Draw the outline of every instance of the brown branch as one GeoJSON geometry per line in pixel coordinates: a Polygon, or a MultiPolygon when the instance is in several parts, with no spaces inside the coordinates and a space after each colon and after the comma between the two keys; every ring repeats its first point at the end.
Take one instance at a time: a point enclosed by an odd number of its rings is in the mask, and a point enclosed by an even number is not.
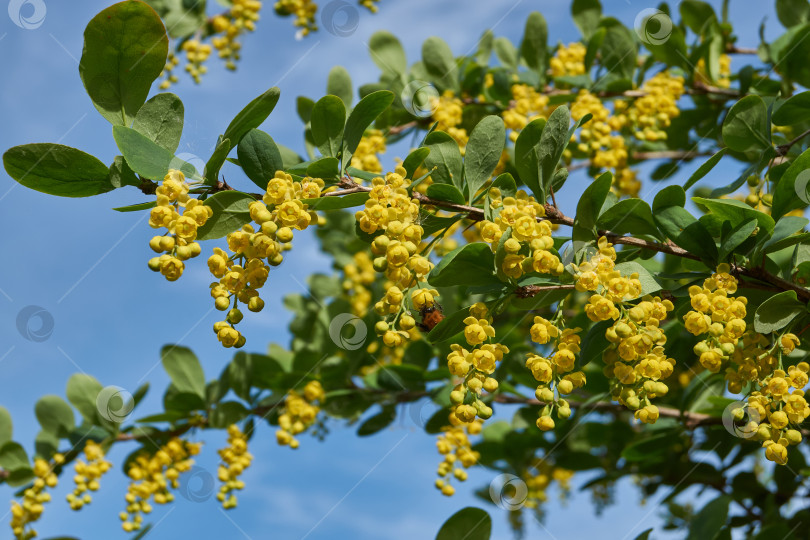
{"type": "Polygon", "coordinates": [[[778,157],[782,157],[786,155],[789,151],[793,145],[794,145],[810,134],[810,128],[804,132],[785,144],[779,145],[776,148],[776,152],[778,157]]]}
{"type": "Polygon", "coordinates": [[[738,47],[730,45],[726,49],[726,54],[739,54],[754,55],[758,55],[758,49],[754,48],[750,48],[738,47]]]}

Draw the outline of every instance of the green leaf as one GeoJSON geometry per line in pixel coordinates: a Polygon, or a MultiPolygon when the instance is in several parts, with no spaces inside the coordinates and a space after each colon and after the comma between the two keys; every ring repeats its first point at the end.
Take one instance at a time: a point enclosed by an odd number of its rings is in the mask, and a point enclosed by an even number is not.
{"type": "Polygon", "coordinates": [[[115,188],[123,187],[129,185],[137,187],[141,185],[141,181],[136,175],[129,166],[123,156],[116,156],[109,169],[109,174],[108,179],[110,184],[115,188]]]}
{"type": "Polygon", "coordinates": [[[461,192],[463,188],[462,159],[457,142],[447,133],[439,131],[433,131],[425,139],[425,146],[431,151],[425,160],[425,166],[429,171],[434,183],[443,183],[455,185],[461,192]]]}
{"type": "Polygon", "coordinates": [[[797,216],[784,216],[775,224],[771,237],[765,240],[766,236],[763,234],[763,246],[766,252],[771,251],[773,246],[781,245],[783,241],[791,237],[795,233],[804,229],[810,221],[806,218],[797,216]]]}
{"type": "Polygon", "coordinates": [[[618,234],[624,234],[661,236],[655,224],[649,204],[640,199],[623,199],[605,211],[597,220],[596,225],[600,228],[608,230],[618,234]]]}
{"type": "Polygon", "coordinates": [[[556,108],[551,114],[543,130],[537,151],[538,161],[540,169],[541,193],[536,194],[539,202],[543,203],[548,193],[555,170],[570,139],[569,129],[570,121],[570,113],[567,107],[563,105],[556,108]]]}
{"type": "Polygon", "coordinates": [[[37,143],[13,147],[3,154],[4,165],[8,174],[19,183],[31,189],[52,195],[70,197],[83,197],[96,195],[110,191],[114,188],[109,179],[109,168],[95,157],[72,147],[49,143],[37,143]]]}
{"type": "Polygon", "coordinates": [[[370,55],[373,61],[385,74],[393,76],[400,77],[407,71],[408,67],[406,55],[404,50],[399,40],[392,33],[385,31],[377,31],[371,37],[369,41],[369,47],[370,55]]]}
{"type": "Polygon", "coordinates": [[[353,90],[351,78],[347,70],[341,66],[333,66],[328,74],[327,87],[327,93],[339,97],[344,103],[347,110],[351,108],[353,97],[353,90]]]}
{"type": "MultiPolygon", "coordinates": [[[[653,219],[660,230],[678,246],[714,264],[718,256],[717,248],[713,238],[704,225],[681,206],[674,205],[656,209],[654,206],[653,219]]],[[[681,186],[672,186],[679,188],[681,186]]]]}
{"type": "Polygon", "coordinates": [[[692,174],[684,185],[682,189],[687,190],[704,177],[717,165],[727,150],[727,148],[722,148],[705,162],[692,174]]]}
{"type": "Polygon", "coordinates": [[[774,295],[763,302],[756,310],[754,316],[754,329],[761,334],[766,334],[780,330],[784,328],[799,314],[803,312],[805,307],[803,303],[797,300],[796,292],[791,290],[782,292],[774,295]]]}
{"type": "Polygon", "coordinates": [[[229,139],[220,137],[213,153],[205,165],[203,176],[207,185],[216,185],[218,181],[219,172],[227,157],[231,149],[231,142],[229,139]]]}
{"type": "Polygon", "coordinates": [[[424,67],[427,73],[440,90],[451,89],[455,91],[459,89],[458,74],[458,70],[455,59],[451,50],[447,43],[438,37],[432,36],[423,42],[422,51],[422,59],[424,67]]]}
{"type": "Polygon", "coordinates": [[[615,270],[620,272],[624,276],[628,276],[633,273],[637,273],[642,286],[642,290],[640,296],[651,294],[662,289],[662,287],[650,272],[644,267],[636,261],[628,261],[615,264],[615,270]]]}
{"type": "Polygon", "coordinates": [[[492,521],[488,513],[481,509],[473,507],[466,507],[452,515],[441,527],[436,537],[436,540],[489,540],[491,535],[492,521]]]}
{"type": "Polygon", "coordinates": [[[422,165],[427,157],[430,153],[430,148],[426,147],[421,147],[412,151],[405,159],[402,164],[406,171],[406,178],[413,179],[414,174],[421,164],[422,165]]]}
{"type": "Polygon", "coordinates": [[[237,148],[237,155],[241,167],[250,180],[262,190],[266,190],[268,183],[275,175],[277,171],[284,170],[281,154],[272,137],[263,131],[254,128],[243,137],[237,148]]]}
{"type": "Polygon", "coordinates": [[[728,516],[729,506],[731,501],[731,497],[725,495],[721,495],[704,506],[693,519],[690,525],[687,540],[702,540],[713,539],[719,533],[726,523],[728,516]]]}
{"type": "Polygon", "coordinates": [[[476,62],[480,65],[489,65],[489,61],[491,57],[494,39],[494,35],[491,30],[487,29],[483,33],[478,42],[478,47],[475,56],[476,62]]]}
{"type": "Polygon", "coordinates": [[[514,152],[514,162],[521,180],[533,193],[541,193],[540,172],[537,151],[537,147],[540,142],[546,123],[545,118],[538,118],[529,123],[520,133],[515,143],[514,152]]]}
{"type": "Polygon", "coordinates": [[[312,199],[302,199],[302,202],[307,205],[312,209],[325,211],[362,206],[369,198],[369,193],[365,192],[363,193],[356,193],[340,196],[331,196],[312,199]]]}
{"type": "Polygon", "coordinates": [[[0,446],[0,468],[13,472],[22,469],[30,468],[30,462],[27,454],[24,448],[18,443],[11,441],[0,446]]]}
{"type": "Polygon", "coordinates": [[[491,115],[483,118],[473,129],[467,144],[463,164],[464,176],[469,200],[473,200],[475,195],[491,176],[500,159],[505,143],[505,128],[503,120],[499,116],[491,115]]]}
{"type": "Polygon", "coordinates": [[[112,209],[119,212],[129,212],[147,210],[156,207],[156,201],[150,201],[152,202],[140,203],[112,209]]]}
{"type": "Polygon", "coordinates": [[[761,151],[771,146],[770,127],[767,116],[767,108],[762,98],[756,95],[750,95],[741,99],[731,107],[723,123],[722,130],[723,142],[731,149],[738,152],[761,151]]]}
{"type": "Polygon", "coordinates": [[[13,424],[11,416],[5,407],[0,406],[0,447],[12,440],[13,432],[13,424]]]}
{"type": "Polygon", "coordinates": [[[224,429],[231,425],[238,423],[248,416],[249,412],[244,405],[236,401],[226,401],[218,404],[215,409],[211,412],[209,416],[211,427],[217,429],[224,429]]]}
{"type": "Polygon", "coordinates": [[[161,361],[175,388],[182,393],[192,393],[205,400],[205,377],[203,369],[197,358],[190,349],[177,345],[165,345],[161,351],[161,361]]]}
{"type": "Polygon", "coordinates": [[[494,50],[498,60],[502,66],[511,70],[517,70],[519,59],[519,53],[517,49],[508,38],[501,36],[494,39],[494,50]]]}
{"type": "Polygon", "coordinates": [[[657,193],[654,199],[652,209],[654,213],[655,213],[664,208],[671,206],[677,206],[684,207],[686,200],[685,189],[676,185],[671,186],[668,186],[657,193]]]}
{"type": "Polygon", "coordinates": [[[731,231],[721,244],[719,251],[718,259],[723,262],[739,245],[749,238],[758,225],[757,220],[752,218],[742,222],[735,227],[731,231]]]}
{"type": "Polygon", "coordinates": [[[184,106],[179,97],[171,93],[162,93],[154,96],[145,103],[138,111],[131,127],[160,146],[173,153],[177,150],[182,134],[184,118],[184,106]]]}
{"type": "Polygon", "coordinates": [[[649,528],[638,535],[635,539],[636,540],[649,540],[650,535],[654,529],[653,528],[649,528]]]}
{"type": "Polygon", "coordinates": [[[66,437],[75,428],[75,420],[73,411],[69,404],[60,397],[55,395],[46,395],[39,399],[35,406],[35,414],[40,424],[44,430],[54,434],[61,438],[66,437]]]}
{"type": "Polygon", "coordinates": [[[99,394],[103,388],[100,382],[92,376],[81,373],[76,373],[69,378],[67,383],[66,394],[67,398],[70,402],[80,413],[86,422],[93,424],[97,423],[97,399],[99,394]]]}
{"type": "Polygon", "coordinates": [[[444,286],[457,286],[462,285],[471,286],[489,284],[494,281],[494,257],[489,245],[482,242],[477,242],[464,245],[452,251],[443,257],[439,263],[433,268],[428,277],[428,282],[433,286],[439,287],[444,286]]]}
{"type": "Polygon", "coordinates": [[[715,12],[711,5],[705,2],[697,0],[685,0],[678,5],[683,23],[697,35],[703,35],[707,26],[714,24],[717,20],[715,12]]]}
{"type": "Polygon", "coordinates": [[[810,3],[806,0],[776,0],[776,13],[779,20],[787,29],[806,22],[810,19],[810,3]]]}
{"type": "Polygon", "coordinates": [[[574,226],[574,235],[579,240],[592,240],[596,233],[595,225],[600,211],[609,192],[612,181],[612,173],[606,172],[593,181],[584,191],[577,205],[574,226]]]}
{"type": "Polygon", "coordinates": [[[757,211],[741,201],[734,199],[708,199],[697,197],[691,197],[695,203],[703,205],[722,220],[728,220],[734,228],[745,220],[753,218],[757,220],[759,227],[769,234],[773,232],[775,223],[772,217],[762,212],[757,211]]]}
{"type": "Polygon", "coordinates": [[[782,103],[775,111],[772,116],[772,124],[779,126],[787,126],[805,123],[810,120],[810,91],[805,91],[792,96],[782,103]]]}
{"type": "Polygon", "coordinates": [[[339,157],[340,155],[346,115],[345,107],[342,100],[335,96],[327,95],[316,102],[312,110],[310,121],[313,140],[316,146],[324,156],[339,157]]]}
{"type": "Polygon", "coordinates": [[[599,0],[573,0],[571,9],[573,20],[585,39],[589,39],[597,29],[601,18],[601,13],[602,9],[599,0]]]}
{"type": "Polygon", "coordinates": [[[202,227],[198,228],[197,240],[207,240],[221,238],[234,231],[238,230],[244,225],[252,221],[249,212],[249,204],[255,200],[251,195],[233,190],[219,191],[205,200],[204,204],[213,208],[213,214],[202,227]]]}
{"type": "Polygon", "coordinates": [[[167,59],[168,51],[168,38],[161,19],[153,9],[143,2],[126,1],[115,4],[98,13],[88,24],[84,33],[84,47],[79,66],[79,72],[86,90],[98,111],[113,125],[130,125],[146,99],[153,81],[161,74],[167,59]]]}
{"type": "Polygon", "coordinates": [[[354,154],[365,131],[375,120],[382,112],[390,106],[394,98],[394,94],[387,90],[380,90],[369,94],[362,98],[355,108],[350,113],[345,126],[344,143],[349,153],[354,154]]]}
{"type": "Polygon", "coordinates": [[[378,413],[370,417],[363,422],[358,429],[357,435],[361,437],[368,436],[378,432],[389,426],[396,418],[396,408],[393,406],[386,406],[378,413]]]}
{"type": "Polygon", "coordinates": [[[631,79],[636,67],[637,49],[634,34],[617,20],[613,18],[604,18],[599,25],[606,29],[606,33],[600,49],[601,53],[601,65],[611,73],[621,78],[631,79]]]}
{"type": "Polygon", "coordinates": [[[329,179],[336,179],[340,174],[338,158],[333,157],[324,157],[313,161],[307,166],[306,171],[307,176],[314,178],[329,179]]]}
{"type": "Polygon", "coordinates": [[[427,334],[427,340],[431,343],[439,343],[452,337],[462,331],[465,326],[463,320],[469,316],[469,307],[456,311],[446,317],[427,334]]]}
{"type": "Polygon", "coordinates": [[[771,213],[774,219],[778,219],[792,210],[807,206],[808,195],[810,195],[808,188],[810,181],[810,149],[803,152],[793,161],[778,181],[774,190],[771,213]]]}
{"type": "Polygon", "coordinates": [[[298,96],[296,99],[296,111],[303,123],[306,124],[310,122],[312,108],[314,107],[314,101],[304,96],[298,96]]]}
{"type": "Polygon", "coordinates": [[[788,40],[779,51],[777,57],[777,63],[779,66],[779,72],[787,79],[792,80],[807,88],[810,84],[810,67],[806,60],[810,54],[810,42],[807,41],[810,36],[810,24],[805,23],[792,27],[784,37],[788,40]]]}
{"type": "Polygon", "coordinates": [[[119,149],[133,171],[143,177],[153,180],[162,180],[170,169],[179,169],[188,179],[203,180],[194,167],[194,166],[176,157],[173,153],[158,145],[148,138],[135,130],[124,126],[113,126],[113,135],[119,149]]]}
{"type": "Polygon", "coordinates": [[[541,79],[545,78],[545,73],[548,62],[547,56],[548,54],[548,30],[546,22],[541,13],[537,12],[533,12],[528,16],[525,27],[523,39],[520,48],[521,56],[525,61],[528,66],[536,71],[540,74],[541,79]]]}
{"type": "Polygon", "coordinates": [[[463,194],[455,186],[447,184],[431,184],[427,189],[426,193],[428,197],[438,200],[445,201],[461,205],[465,204],[466,200],[463,194]]]}
{"type": "Polygon", "coordinates": [[[602,359],[604,353],[610,345],[605,335],[606,330],[614,324],[614,320],[610,320],[600,321],[592,325],[583,339],[580,352],[577,361],[576,369],[579,370],[593,361],[598,359],[602,359]]]}
{"type": "Polygon", "coordinates": [[[252,101],[238,113],[230,123],[222,137],[231,141],[232,147],[237,146],[245,135],[253,129],[258,128],[267,118],[273,110],[280,96],[280,90],[276,87],[272,87],[252,101]]]}

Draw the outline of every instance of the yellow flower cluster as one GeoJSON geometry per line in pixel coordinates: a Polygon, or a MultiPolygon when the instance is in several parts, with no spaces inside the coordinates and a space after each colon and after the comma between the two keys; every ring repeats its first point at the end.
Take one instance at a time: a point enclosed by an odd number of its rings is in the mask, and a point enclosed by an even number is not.
{"type": "Polygon", "coordinates": [[[516,84],[511,87],[513,99],[509,108],[502,113],[503,120],[507,129],[511,130],[508,137],[514,142],[517,138],[521,130],[530,122],[540,117],[547,118],[551,111],[550,109],[547,110],[549,98],[545,95],[538,92],[532,87],[526,84],[516,84]]]}
{"type": "Polygon", "coordinates": [[[185,260],[198,256],[202,250],[196,241],[198,227],[202,227],[213,214],[212,208],[203,204],[199,199],[191,198],[188,193],[189,187],[182,172],[175,170],[169,170],[161,185],[156,189],[157,205],[151,210],[149,224],[153,228],[166,228],[168,232],[161,236],[156,236],[151,239],[149,245],[154,252],[163,254],[149,260],[148,265],[151,270],[159,272],[169,281],[176,281],[183,273],[185,260]],[[183,207],[182,215],[177,211],[183,207]]]}
{"type": "Polygon", "coordinates": [[[380,0],[358,0],[359,5],[366,8],[372,13],[376,13],[378,10],[377,2],[378,4],[380,0]]]}
{"type": "Polygon", "coordinates": [[[169,52],[165,66],[159,78],[163,79],[158,87],[162,90],[169,89],[171,85],[177,83],[180,79],[172,72],[179,65],[179,60],[174,52],[169,52]]]}
{"type": "Polygon", "coordinates": [[[684,92],[684,80],[682,76],[673,76],[667,70],[657,74],[642,85],[641,90],[645,94],[640,97],[636,98],[626,110],[627,102],[620,100],[615,103],[616,112],[624,112],[628,123],[636,130],[634,134],[637,139],[649,141],[665,140],[667,136],[664,130],[670,126],[672,118],[679,116],[680,112],[677,103],[684,92]]]}
{"type": "Polygon", "coordinates": [[[622,317],[606,330],[606,338],[612,345],[603,355],[606,366],[604,370],[605,375],[611,378],[611,393],[613,398],[635,412],[635,417],[645,423],[653,423],[658,419],[659,413],[658,408],[650,402],[653,398],[665,395],[669,390],[668,386],[662,381],[672,374],[675,362],[674,358],[668,358],[664,350],[666,336],[659,326],[669,312],[674,309],[672,302],[648,295],[630,309],[622,309],[622,317]]]}
{"type": "Polygon", "coordinates": [[[230,10],[213,18],[211,25],[216,33],[223,35],[213,37],[211,41],[214,47],[218,52],[218,56],[225,61],[226,68],[232,70],[236,69],[235,61],[239,60],[241,44],[237,39],[245,32],[251,32],[255,30],[255,24],[259,17],[259,12],[262,6],[262,2],[258,0],[232,0],[230,10]]]}
{"type": "MultiPolygon", "coordinates": [[[[709,337],[695,345],[694,350],[702,366],[713,373],[719,372],[723,364],[737,349],[738,342],[746,333],[747,326],[745,322],[747,298],[733,296],[737,289],[737,279],[729,273],[731,267],[724,263],[718,266],[716,272],[704,281],[703,286],[694,285],[689,288],[690,302],[693,309],[684,315],[684,325],[689,332],[696,336],[708,333],[709,337]]],[[[730,372],[727,376],[730,392],[740,392],[742,388],[742,380],[737,374],[752,372],[754,356],[742,360],[741,367],[736,373],[730,372]]],[[[749,341],[748,349],[757,341],[749,341]]]]}
{"type": "Polygon", "coordinates": [[[573,42],[566,46],[560,45],[555,54],[550,61],[550,66],[552,77],[571,76],[581,75],[585,74],[585,69],[584,60],[586,55],[587,49],[581,42],[573,42]]]}
{"type": "Polygon", "coordinates": [[[315,15],[319,6],[311,0],[277,0],[274,6],[277,13],[283,16],[293,15],[295,19],[293,24],[300,29],[300,35],[305,36],[318,28],[315,21],[315,15]]]}
{"type": "Polygon", "coordinates": [[[277,266],[283,262],[283,250],[290,249],[294,230],[304,230],[313,222],[318,223],[319,216],[300,200],[320,197],[324,184],[322,179],[306,177],[299,181],[279,170],[270,181],[262,200],[252,202],[249,207],[251,219],[257,224],[256,228],[249,224],[227,235],[227,244],[232,255],[219,248],[214,248],[214,253],[208,260],[209,271],[220,280],[210,284],[212,297],[218,310],[225,311],[234,303],[225,320],[214,323],[214,331],[224,347],[241,347],[246,340],[234,327],[244,317],[238,307],[238,302],[245,303],[250,311],[259,312],[264,308],[264,302],[259,296],[258,289],[263,287],[269,275],[270,266],[277,266]]]}
{"type": "Polygon", "coordinates": [[[276,438],[279,445],[284,446],[288,445],[291,449],[299,448],[299,442],[294,436],[303,432],[314,423],[320,410],[319,406],[325,402],[325,393],[319,381],[313,380],[306,384],[303,391],[303,395],[291,390],[285,399],[284,410],[278,417],[279,427],[276,433],[276,438]]]}
{"type": "Polygon", "coordinates": [[[80,510],[84,505],[89,504],[92,500],[91,496],[87,491],[97,491],[100,487],[99,482],[100,478],[110,469],[111,463],[105,459],[105,455],[104,451],[100,445],[89,439],[86,443],[83,451],[86,461],[78,459],[74,466],[75,472],[74,481],[76,485],[74,491],[66,496],[67,500],[72,510],[80,510]]]}
{"type": "Polygon", "coordinates": [[[484,420],[492,416],[493,410],[480,398],[482,390],[493,394],[498,388],[498,381],[492,377],[497,365],[510,350],[500,343],[492,343],[496,331],[491,325],[492,320],[485,305],[479,302],[470,307],[470,316],[464,319],[464,336],[467,344],[472,347],[469,351],[458,344],[452,344],[447,360],[449,371],[453,376],[464,378],[449,395],[454,409],[450,416],[453,423],[471,423],[478,417],[484,420]]]}
{"type": "Polygon", "coordinates": [[[616,251],[604,236],[598,239],[598,251],[586,262],[574,267],[576,271],[576,290],[594,292],[585,308],[588,318],[595,322],[612,320],[616,321],[604,333],[611,345],[602,356],[605,362],[604,374],[611,379],[611,397],[635,412],[635,417],[645,423],[654,423],[659,417],[658,408],[649,401],[668,392],[668,386],[661,381],[672,374],[675,360],[666,356],[664,349],[666,337],[659,325],[674,308],[672,302],[648,295],[635,305],[625,303],[642,295],[642,285],[636,273],[624,277],[615,268],[616,251]]]}
{"type": "Polygon", "coordinates": [[[181,473],[188,472],[194,464],[192,457],[198,454],[202,443],[193,443],[174,437],[164,445],[153,455],[139,455],[129,466],[127,473],[131,481],[125,499],[127,503],[126,511],[119,513],[124,531],[131,532],[141,529],[144,514],[149,514],[152,510],[150,499],[157,504],[166,504],[174,500],[174,494],[169,490],[179,488],[178,479],[181,473]]]}
{"type": "Polygon", "coordinates": [[[532,353],[527,355],[526,366],[539,383],[535,392],[536,398],[545,404],[536,422],[538,428],[546,432],[556,427],[552,415],[552,410],[556,407],[558,418],[565,419],[571,415],[570,404],[561,396],[570,394],[574,389],[583,387],[587,381],[584,372],[575,370],[576,356],[580,351],[580,328],[568,328],[561,330],[543,317],[535,316],[530,332],[532,341],[539,344],[545,344],[555,340],[554,352],[547,357],[532,353]]]}
{"type": "Polygon", "coordinates": [[[459,421],[452,413],[449,418],[451,426],[443,428],[443,432],[437,438],[437,449],[444,459],[440,464],[437,471],[439,477],[434,484],[445,496],[451,496],[456,492],[451,483],[452,477],[462,482],[467,479],[466,469],[474,465],[478,460],[481,454],[471,449],[470,436],[480,434],[482,427],[482,422],[477,420],[460,426],[459,421]]]}
{"type": "Polygon", "coordinates": [[[535,509],[548,500],[548,496],[547,492],[552,483],[556,482],[560,491],[560,498],[565,499],[570,492],[570,483],[575,471],[555,466],[543,458],[537,458],[522,476],[527,488],[526,499],[523,504],[528,508],[535,509]]]}
{"type": "MultiPolygon", "coordinates": [[[[382,316],[393,316],[392,322],[379,321],[374,329],[387,347],[396,347],[404,344],[416,323],[410,315],[404,315],[404,299],[409,289],[428,274],[433,266],[427,258],[418,253],[424,231],[417,223],[419,216],[420,203],[408,195],[407,188],[410,183],[405,177],[406,171],[401,167],[397,167],[394,172],[373,179],[370,196],[363,210],[356,212],[355,216],[361,230],[370,234],[384,231],[372,240],[371,249],[374,259],[372,265],[375,271],[383,272],[388,280],[383,298],[374,304],[375,311],[382,316]],[[400,330],[393,329],[398,321],[400,330]]],[[[415,304],[416,309],[422,309],[415,304]]]]}
{"type": "Polygon", "coordinates": [[[53,470],[56,465],[64,463],[64,457],[60,454],[55,454],[52,463],[40,458],[35,458],[33,469],[35,479],[32,485],[23,492],[23,499],[21,504],[13,500],[11,504],[11,514],[10,525],[16,540],[28,540],[37,536],[37,532],[30,528],[30,524],[40,519],[44,509],[43,504],[51,501],[51,495],[45,489],[57,487],[58,479],[53,470]]]}
{"type": "Polygon", "coordinates": [[[235,425],[230,425],[227,430],[228,434],[228,446],[217,451],[223,463],[218,467],[218,479],[223,482],[216,499],[221,502],[224,509],[229,509],[237,506],[237,498],[233,491],[244,489],[244,482],[238,478],[251,464],[253,457],[248,451],[247,444],[247,436],[235,425]]]}
{"type": "MultiPolygon", "coordinates": [[[[483,220],[477,224],[481,238],[496,250],[507,231],[512,231],[503,244],[505,255],[500,269],[510,278],[517,279],[525,273],[534,272],[545,274],[559,275],[564,271],[564,267],[557,256],[550,251],[554,245],[551,223],[544,220],[538,221],[538,218],[545,216],[545,208],[533,198],[520,189],[515,197],[495,198],[499,211],[493,221],[483,220]]],[[[491,196],[499,197],[499,192],[495,189],[490,192],[491,196]]]]}
{"type": "Polygon", "coordinates": [[[462,150],[462,154],[469,138],[466,129],[457,127],[462,123],[463,102],[454,94],[452,90],[446,90],[442,95],[431,100],[432,120],[438,123],[436,129],[448,133],[459,145],[462,150]]]}
{"type": "Polygon", "coordinates": [[[183,43],[182,48],[186,55],[187,63],[185,67],[186,72],[191,76],[195,83],[200,84],[201,76],[207,72],[207,66],[203,65],[210,55],[212,49],[211,45],[202,43],[196,39],[191,39],[183,43]]]}
{"type": "Polygon", "coordinates": [[[343,267],[344,279],[342,285],[345,292],[348,295],[352,313],[360,317],[364,317],[372,300],[372,294],[370,288],[373,284],[376,278],[371,258],[368,253],[364,251],[360,251],[353,255],[353,262],[343,267]]]}
{"type": "Polygon", "coordinates": [[[370,129],[362,137],[351,159],[351,166],[361,170],[374,173],[378,173],[382,172],[382,166],[379,159],[379,154],[385,153],[386,149],[386,141],[385,137],[381,131],[376,129],[370,129]]]}
{"type": "MultiPolygon", "coordinates": [[[[746,429],[750,433],[754,433],[765,449],[766,458],[778,464],[787,464],[787,446],[800,444],[803,437],[799,427],[810,414],[810,409],[803,390],[808,381],[809,363],[801,362],[796,365],[790,366],[787,372],[778,368],[760,382],[760,391],[754,391],[748,396],[747,405],[750,421],[746,429]]],[[[733,412],[736,418],[741,419],[744,414],[743,409],[738,409],[733,412]]],[[[798,338],[791,334],[786,334],[788,340],[798,342],[798,338]]]]}
{"type": "MultiPolygon", "coordinates": [[[[741,393],[746,384],[753,383],[753,389],[747,396],[748,421],[743,430],[744,437],[753,437],[762,442],[767,459],[784,465],[787,460],[787,447],[803,441],[799,426],[810,414],[810,407],[806,401],[804,389],[808,382],[809,364],[803,361],[783,369],[783,356],[791,354],[800,343],[799,337],[789,331],[778,336],[773,344],[764,336],[748,329],[745,320],[747,299],[743,296],[733,296],[737,290],[738,280],[731,274],[729,264],[720,264],[713,275],[705,280],[702,287],[692,286],[689,290],[692,309],[683,318],[688,331],[697,336],[709,335],[693,348],[703,367],[716,374],[726,364],[725,376],[730,393],[741,393]]],[[[742,420],[746,411],[741,407],[732,412],[736,420],[742,420]]]]}

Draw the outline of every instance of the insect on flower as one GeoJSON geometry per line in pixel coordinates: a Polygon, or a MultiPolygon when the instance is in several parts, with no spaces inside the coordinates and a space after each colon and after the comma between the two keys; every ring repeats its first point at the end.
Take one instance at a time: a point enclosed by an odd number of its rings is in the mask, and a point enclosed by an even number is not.
{"type": "Polygon", "coordinates": [[[426,305],[419,310],[419,312],[422,318],[422,322],[417,326],[425,332],[429,332],[445,318],[441,306],[437,303],[430,305],[426,305]]]}

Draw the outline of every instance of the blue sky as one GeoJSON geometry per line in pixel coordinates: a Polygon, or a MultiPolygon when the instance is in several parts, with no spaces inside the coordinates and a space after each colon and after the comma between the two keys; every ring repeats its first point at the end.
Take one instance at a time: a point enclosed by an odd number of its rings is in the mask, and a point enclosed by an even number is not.
{"type": "MultiPolygon", "coordinates": [[[[131,391],[148,380],[153,390],[135,414],[156,412],[168,379],[159,364],[159,349],[165,343],[181,343],[195,349],[210,379],[217,376],[232,354],[218,346],[210,327],[218,319],[207,291],[210,280],[203,258],[189,264],[181,281],[171,284],[146,269],[152,232],[143,213],[116,213],[109,209],[146,200],[132,187],[96,197],[78,200],[50,197],[20,186],[0,172],[0,222],[7,232],[0,281],[0,403],[13,413],[16,439],[30,448],[38,428],[32,408],[41,394],[63,394],[68,377],[79,370],[131,391]],[[41,306],[53,319],[52,335],[40,343],[23,338],[16,325],[18,313],[30,305],[41,306]]],[[[155,530],[149,537],[262,538],[308,538],[403,539],[432,537],[446,517],[469,503],[489,508],[496,524],[493,538],[509,537],[505,513],[477,501],[471,492],[491,482],[493,473],[477,469],[452,499],[441,496],[432,486],[438,458],[433,437],[424,435],[406,410],[401,420],[373,438],[357,439],[353,428],[330,422],[331,433],[323,443],[305,436],[298,452],[276,446],[272,428],[262,428],[250,447],[257,459],[243,477],[247,485],[237,509],[225,514],[213,499],[198,504],[179,497],[176,504],[154,511],[155,530]]],[[[303,129],[294,111],[296,95],[322,96],[330,66],[345,65],[356,84],[377,80],[378,71],[367,54],[368,37],[377,29],[387,29],[402,39],[410,61],[417,60],[423,39],[440,34],[458,55],[471,52],[484,28],[519,41],[527,13],[540,9],[548,21],[552,41],[571,42],[579,37],[564,1],[471,2],[456,0],[382,0],[377,16],[361,10],[357,31],[344,38],[323,31],[297,42],[290,20],[276,18],[268,1],[256,33],[246,38],[238,73],[228,73],[213,59],[200,87],[184,79],[174,90],[185,101],[186,125],[179,151],[206,160],[218,135],[241,107],[270,86],[280,86],[282,99],[263,128],[283,144],[303,152],[303,129]]],[[[77,70],[84,26],[108,1],[60,2],[45,0],[45,17],[40,27],[25,30],[0,13],[0,58],[6,82],[0,88],[0,109],[5,127],[0,132],[0,149],[31,142],[58,142],[80,148],[109,163],[117,153],[109,124],[97,113],[83,89],[77,70]]],[[[621,483],[617,503],[595,518],[587,493],[576,494],[566,507],[552,500],[543,525],[526,516],[529,538],[630,538],[659,523],[655,497],[642,507],[636,489],[621,483]]],[[[116,447],[109,456],[117,469],[102,480],[102,491],[91,506],[75,514],[61,501],[72,485],[66,475],[37,528],[44,537],[70,533],[85,539],[124,537],[118,519],[126,484],[117,467],[132,447],[116,447]]],[[[280,306],[283,294],[304,291],[302,276],[330,268],[311,237],[303,234],[282,266],[273,271],[264,292],[267,306],[260,315],[250,314],[241,325],[250,350],[263,350],[267,342],[286,343],[289,314],[280,306]]],[[[742,46],[756,46],[759,21],[768,14],[767,36],[782,33],[771,5],[734,3],[731,14],[742,46]]],[[[606,10],[630,26],[638,13],[654,3],[606,1],[606,10]]],[[[223,438],[207,435],[200,467],[215,471],[215,452],[223,438]]],[[[569,212],[584,175],[572,177],[560,202],[569,212]]],[[[713,171],[707,182],[719,182],[737,173],[739,167],[725,165],[713,171]]],[[[231,185],[251,185],[228,165],[222,170],[231,185]]],[[[670,181],[682,183],[698,164],[690,164],[670,181]]],[[[647,185],[642,193],[649,201],[664,184],[647,185]]],[[[11,490],[2,486],[0,500],[11,497],[11,490]]]]}

